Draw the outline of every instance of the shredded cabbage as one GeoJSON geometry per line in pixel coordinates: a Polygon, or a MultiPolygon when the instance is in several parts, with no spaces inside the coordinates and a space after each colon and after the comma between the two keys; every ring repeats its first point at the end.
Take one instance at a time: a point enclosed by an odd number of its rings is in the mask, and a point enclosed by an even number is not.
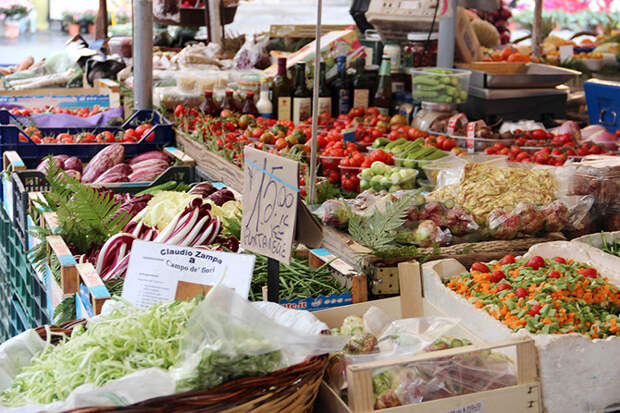
{"type": "Polygon", "coordinates": [[[73,390],[82,384],[91,383],[100,386],[141,369],[156,367],[168,369],[180,360],[180,345],[185,329],[185,325],[197,303],[195,300],[189,302],[176,302],[155,305],[146,310],[141,310],[129,305],[118,305],[108,314],[100,316],[98,321],[89,323],[88,329],[75,328],[69,340],[54,347],[49,346],[31,360],[31,364],[24,368],[15,379],[12,385],[0,395],[0,405],[17,406],[33,403],[45,404],[66,399],[73,390]]]}
{"type": "Polygon", "coordinates": [[[200,197],[199,195],[173,191],[162,191],[155,195],[148,203],[144,211],[145,214],[142,220],[147,225],[156,227],[160,232],[170,223],[175,216],[186,208],[193,199],[200,197]]]}

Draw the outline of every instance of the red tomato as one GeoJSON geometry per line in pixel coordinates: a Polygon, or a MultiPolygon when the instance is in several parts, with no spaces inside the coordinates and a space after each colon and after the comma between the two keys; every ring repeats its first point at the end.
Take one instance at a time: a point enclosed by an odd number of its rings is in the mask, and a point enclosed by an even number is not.
{"type": "Polygon", "coordinates": [[[531,134],[534,139],[539,140],[547,139],[548,137],[547,133],[545,130],[541,129],[536,129],[532,131],[531,130],[531,134]]]}
{"type": "Polygon", "coordinates": [[[561,264],[567,264],[567,262],[564,258],[560,257],[554,257],[552,260],[561,264]]]}
{"type": "Polygon", "coordinates": [[[585,277],[590,278],[597,278],[598,274],[596,269],[592,268],[584,268],[577,271],[577,272],[585,277]]]}
{"type": "Polygon", "coordinates": [[[545,266],[545,264],[544,259],[540,256],[534,256],[536,257],[532,257],[526,264],[526,267],[529,267],[535,270],[536,270],[545,266]]]}
{"type": "Polygon", "coordinates": [[[533,316],[540,314],[540,309],[541,311],[542,306],[538,304],[535,304],[531,306],[529,312],[528,310],[528,315],[533,316]]]}
{"type": "Polygon", "coordinates": [[[512,264],[516,262],[515,257],[511,254],[507,254],[509,255],[504,256],[500,262],[501,266],[502,265],[512,264]]]}
{"type": "Polygon", "coordinates": [[[505,290],[512,289],[512,287],[511,285],[506,283],[501,283],[497,288],[497,292],[500,292],[505,290]]]}
{"type": "Polygon", "coordinates": [[[515,294],[516,296],[520,298],[524,298],[528,296],[529,295],[527,290],[525,288],[521,287],[520,287],[516,289],[515,294]]]}
{"type": "Polygon", "coordinates": [[[109,131],[106,131],[99,133],[96,138],[97,142],[102,143],[108,143],[115,142],[115,137],[113,133],[109,131]]]}
{"type": "Polygon", "coordinates": [[[558,271],[556,270],[552,270],[547,274],[547,278],[560,278],[562,274],[558,271]]]}
{"type": "Polygon", "coordinates": [[[473,271],[477,271],[483,273],[488,273],[491,271],[490,270],[486,264],[479,262],[474,262],[471,267],[472,272],[473,271]]]}
{"type": "Polygon", "coordinates": [[[505,274],[503,271],[497,270],[491,274],[490,282],[496,283],[500,281],[505,278],[505,274]]]}

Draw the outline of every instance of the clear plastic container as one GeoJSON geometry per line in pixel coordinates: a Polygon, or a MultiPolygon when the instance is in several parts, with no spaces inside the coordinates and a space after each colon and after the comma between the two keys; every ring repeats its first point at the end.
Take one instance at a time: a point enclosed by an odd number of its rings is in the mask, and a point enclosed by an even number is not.
{"type": "Polygon", "coordinates": [[[439,174],[442,170],[449,170],[463,167],[467,164],[467,160],[460,157],[452,156],[447,157],[443,158],[426,163],[422,168],[422,169],[432,186],[436,187],[439,174]]]}
{"type": "Polygon", "coordinates": [[[405,168],[397,168],[395,172],[391,172],[390,176],[384,175],[368,175],[363,171],[357,175],[360,180],[361,190],[372,189],[378,192],[396,192],[402,190],[413,189],[415,186],[416,179],[419,173],[417,169],[405,168]],[[407,176],[398,175],[405,169],[407,176]]]}
{"type": "Polygon", "coordinates": [[[161,105],[169,110],[174,110],[178,104],[191,108],[199,107],[204,98],[204,94],[197,91],[185,92],[180,90],[176,87],[163,87],[154,89],[154,105],[161,105]]]}
{"type": "Polygon", "coordinates": [[[437,56],[438,38],[439,37],[437,32],[431,33],[429,38],[429,32],[412,32],[407,35],[408,42],[403,47],[403,63],[405,68],[427,67],[436,65],[437,56]]]}
{"type": "Polygon", "coordinates": [[[408,69],[412,79],[412,91],[413,99],[417,101],[447,104],[456,104],[463,103],[467,98],[471,72],[467,70],[455,69],[431,68],[421,68],[417,69],[408,69]]]}

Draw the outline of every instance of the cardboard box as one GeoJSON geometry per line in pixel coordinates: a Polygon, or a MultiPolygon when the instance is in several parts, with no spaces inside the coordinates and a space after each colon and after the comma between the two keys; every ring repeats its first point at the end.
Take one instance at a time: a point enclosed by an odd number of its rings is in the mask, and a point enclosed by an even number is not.
{"type": "MultiPolygon", "coordinates": [[[[467,270],[453,258],[425,263],[422,268],[423,275],[424,295],[431,303],[438,305],[449,315],[459,316],[466,327],[473,329],[480,337],[490,342],[524,336],[533,338],[537,347],[539,372],[545,411],[552,413],[562,413],[594,411],[602,410],[607,406],[620,401],[618,386],[620,375],[618,368],[620,361],[620,337],[610,337],[604,340],[592,339],[580,334],[538,334],[534,335],[523,329],[516,333],[484,311],[477,309],[462,296],[445,287],[442,281],[454,277],[467,270]]],[[[608,263],[601,263],[601,256],[591,247],[578,245],[573,242],[558,241],[535,245],[525,254],[525,258],[539,255],[545,258],[561,256],[591,265],[596,268],[613,282],[620,286],[620,267],[611,268],[608,263]]]]}
{"type": "MultiPolygon", "coordinates": [[[[328,72],[335,67],[335,58],[343,53],[347,56],[347,63],[362,56],[364,48],[358,38],[356,30],[349,30],[333,31],[321,36],[320,40],[322,60],[326,62],[328,72]]],[[[315,46],[315,40],[296,52],[289,55],[287,59],[287,68],[291,68],[297,63],[306,63],[314,61],[315,46]]],[[[265,77],[274,77],[277,73],[277,64],[275,64],[264,70],[265,77]]]]}

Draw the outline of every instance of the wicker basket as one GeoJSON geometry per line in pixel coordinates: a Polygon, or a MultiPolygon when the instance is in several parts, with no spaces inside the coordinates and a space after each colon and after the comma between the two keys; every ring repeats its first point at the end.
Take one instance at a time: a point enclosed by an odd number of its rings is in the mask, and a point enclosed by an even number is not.
{"type": "MultiPolygon", "coordinates": [[[[70,410],[71,413],[99,413],[103,412],[148,413],[159,412],[163,413],[184,412],[219,413],[247,412],[264,413],[303,413],[312,412],[314,404],[327,363],[327,355],[311,358],[301,363],[274,372],[266,376],[245,378],[229,382],[207,391],[193,391],[149,399],[129,406],[119,407],[89,407],[70,410]]],[[[50,326],[52,332],[70,334],[74,326],[84,324],[86,320],[77,320],[56,326],[50,326]]],[[[45,327],[40,327],[35,330],[45,340],[47,336],[45,327]]],[[[55,345],[60,339],[60,335],[53,335],[50,341],[55,345]]]]}

